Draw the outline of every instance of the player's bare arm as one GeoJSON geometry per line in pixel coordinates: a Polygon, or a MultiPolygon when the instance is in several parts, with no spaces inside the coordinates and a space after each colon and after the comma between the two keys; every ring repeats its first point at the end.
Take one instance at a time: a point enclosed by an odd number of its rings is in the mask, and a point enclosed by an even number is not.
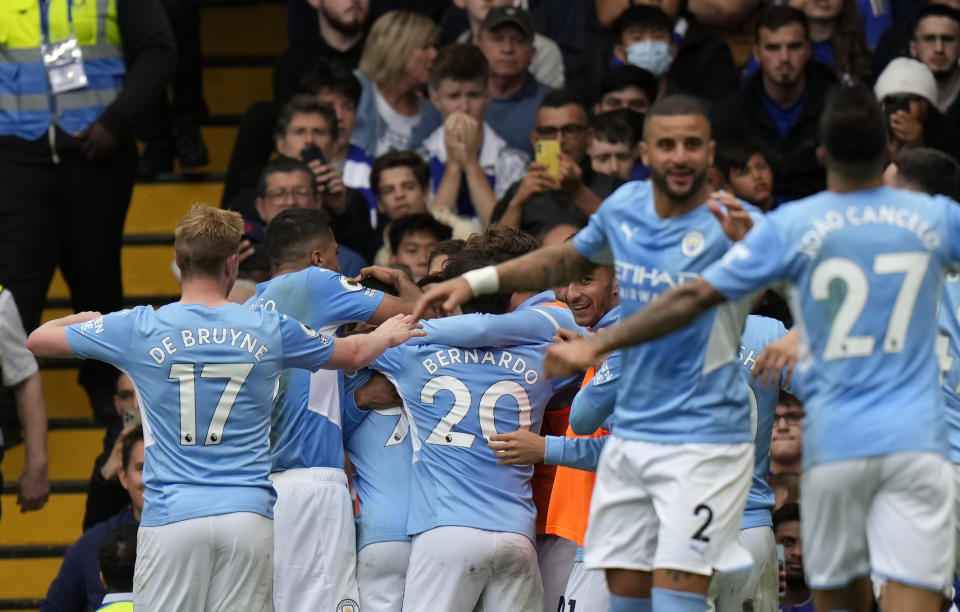
{"type": "Polygon", "coordinates": [[[425,335],[411,315],[398,314],[388,319],[373,332],[334,339],[334,352],[329,361],[324,365],[324,369],[358,369],[364,367],[373,361],[389,348],[402,344],[411,338],[425,335]]]}
{"type": "Polygon", "coordinates": [[[65,328],[71,324],[86,322],[101,316],[101,313],[86,311],[49,321],[40,326],[29,335],[26,346],[36,355],[42,357],[70,357],[75,356],[66,338],[65,328]]]}
{"type": "Polygon", "coordinates": [[[643,308],[610,328],[605,329],[585,340],[574,340],[549,347],[545,364],[545,373],[549,376],[562,376],[584,370],[599,363],[602,356],[614,350],[646,342],[666,335],[689,324],[706,310],[724,301],[724,297],[703,279],[697,279],[663,293],[643,308]]]}
{"type": "Polygon", "coordinates": [[[487,277],[493,283],[481,281],[478,285],[474,280],[474,287],[462,276],[431,287],[418,301],[413,313],[418,319],[430,306],[440,306],[444,312],[451,313],[456,306],[465,302],[478,293],[510,293],[518,291],[530,291],[545,290],[581,278],[595,268],[596,264],[580,255],[569,241],[562,244],[542,248],[499,265],[492,269],[485,268],[473,271],[487,277]],[[490,276],[495,269],[496,277],[490,276]]]}
{"type": "Polygon", "coordinates": [[[400,405],[402,401],[394,385],[382,374],[376,373],[363,385],[354,392],[354,400],[358,408],[362,410],[373,410],[394,407],[400,405]]]}
{"type": "Polygon", "coordinates": [[[398,296],[385,295],[383,300],[367,322],[378,325],[396,314],[411,314],[419,298],[423,295],[423,291],[410,279],[407,273],[402,270],[380,266],[369,266],[361,270],[359,276],[353,280],[360,282],[368,278],[374,278],[392,287],[397,290],[398,296]]]}

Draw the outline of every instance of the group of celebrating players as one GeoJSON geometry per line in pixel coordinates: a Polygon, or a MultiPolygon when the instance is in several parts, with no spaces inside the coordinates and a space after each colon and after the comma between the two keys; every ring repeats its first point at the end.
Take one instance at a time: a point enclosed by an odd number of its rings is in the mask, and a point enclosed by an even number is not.
{"type": "Polygon", "coordinates": [[[705,179],[715,149],[701,104],[685,96],[662,97],[648,111],[641,151],[652,180],[627,183],[608,198],[574,239],[538,249],[530,236],[496,227],[471,238],[423,294],[398,272],[370,271],[396,288],[396,297],[337,275],[335,246],[321,211],[285,210],[266,229],[272,277],[245,306],[229,303],[243,227],[237,214],[197,205],[175,230],[175,253],[183,277],[180,302],[108,314],[82,313],[46,323],[31,334],[28,345],[37,355],[94,358],[114,364],[134,380],[143,416],[145,501],[138,540],[133,599],[137,610],[537,611],[557,608],[556,589],[541,572],[555,550],[538,545],[530,466],[516,459],[517,434],[538,432],[552,397],[594,373],[573,398],[569,420],[575,437],[546,441],[552,463],[596,473],[582,554],[560,592],[565,609],[627,611],[775,610],[778,572],[770,521],[769,444],[778,387],[787,387],[805,402],[803,535],[806,573],[818,610],[870,611],[876,588],[883,611],[939,611],[954,576],[960,452],[956,387],[960,336],[957,284],[944,284],[948,267],[960,259],[960,207],[951,200],[882,186],[887,151],[885,115],[868,89],[836,88],[819,124],[829,190],[766,214],[710,191],[705,179]],[[620,304],[585,320],[556,298],[569,297],[566,285],[602,271],[614,275],[620,304]],[[778,321],[748,314],[759,289],[783,288],[797,324],[789,334],[778,321]],[[358,506],[354,507],[343,467],[348,460],[358,506]],[[938,312],[950,340],[937,342],[938,312]],[[775,383],[765,388],[754,379],[763,374],[775,383]],[[952,369],[941,383],[940,363],[952,369]]]}

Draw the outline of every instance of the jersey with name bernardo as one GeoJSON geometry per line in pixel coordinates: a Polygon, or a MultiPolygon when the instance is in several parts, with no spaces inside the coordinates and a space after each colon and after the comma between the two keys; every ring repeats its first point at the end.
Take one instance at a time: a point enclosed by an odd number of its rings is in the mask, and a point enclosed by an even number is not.
{"type": "Polygon", "coordinates": [[[412,417],[414,460],[407,533],[414,535],[439,526],[459,526],[522,534],[533,540],[536,533],[536,513],[530,481],[534,469],[530,466],[501,466],[486,444],[492,435],[524,429],[538,433],[546,404],[557,388],[570,381],[544,378],[542,364],[546,349],[559,327],[581,331],[567,308],[537,304],[536,296],[511,313],[503,315],[470,314],[423,322],[427,336],[389,350],[371,365],[392,379],[412,417]]]}
{"type": "Polygon", "coordinates": [[[406,528],[409,503],[413,451],[407,412],[401,407],[367,410],[358,409],[352,397],[353,390],[369,378],[365,369],[356,379],[349,380],[343,404],[344,419],[343,428],[344,441],[353,471],[353,483],[356,489],[358,507],[356,521],[358,551],[369,544],[388,541],[410,541],[406,528]]]}
{"type": "Polygon", "coordinates": [[[270,460],[268,436],[272,396],[280,370],[287,368],[319,369],[333,354],[333,340],[286,316],[271,312],[252,311],[234,303],[210,309],[201,305],[173,303],[157,309],[142,306],[66,327],[66,336],[75,355],[110,362],[132,377],[143,416],[145,455],[143,478],[145,489],[141,526],[156,526],[193,518],[236,512],[253,512],[272,518],[275,494],[269,478],[270,460]]]}
{"type": "Polygon", "coordinates": [[[953,463],[960,464],[960,274],[948,274],[944,288],[938,318],[939,337],[937,343],[943,371],[942,390],[946,406],[946,418],[948,425],[948,436],[950,448],[950,458],[953,463]]]}
{"type": "MultiPolygon", "coordinates": [[[[657,340],[623,349],[622,383],[619,387],[612,434],[620,437],[663,443],[740,443],[752,441],[746,391],[740,380],[735,360],[743,323],[749,304],[728,302],[703,314],[690,325],[657,340]]],[[[705,204],[682,216],[663,219],[655,211],[651,184],[631,181],[614,192],[591,217],[589,224],[574,237],[574,245],[579,254],[601,264],[614,263],[623,321],[665,291],[698,277],[704,269],[724,254],[731,243],[705,204]]],[[[745,205],[753,215],[757,209],[745,205]]]]}
{"type": "Polygon", "coordinates": [[[931,451],[947,455],[946,427],[935,347],[936,311],[946,269],[960,257],[960,207],[950,199],[884,188],[842,194],[824,192],[779,208],[757,223],[742,243],[735,245],[723,260],[706,272],[703,277],[726,297],[734,300],[756,288],[782,280],[789,284],[793,313],[803,339],[800,367],[805,370],[804,466],[907,451],[931,451]]]}
{"type": "Polygon", "coordinates": [[[780,320],[750,314],[746,320],[737,361],[741,368],[741,378],[747,386],[751,412],[751,427],[754,434],[755,454],[755,469],[741,524],[741,530],[764,526],[772,526],[771,512],[775,505],[774,493],[767,482],[770,466],[770,446],[781,380],[774,386],[764,386],[760,380],[754,380],[752,374],[757,359],[767,345],[785,336],[787,332],[780,320]]]}
{"type": "MultiPolygon", "coordinates": [[[[344,461],[341,427],[342,419],[340,401],[341,372],[324,370],[312,374],[303,370],[291,370],[282,373],[278,393],[275,399],[270,438],[273,457],[273,472],[301,468],[326,467],[343,469],[344,461]]],[[[348,322],[368,321],[385,297],[381,291],[365,288],[330,270],[311,266],[298,272],[282,275],[258,285],[256,295],[246,302],[247,307],[274,310],[288,315],[323,333],[333,335],[340,326],[348,322]]]]}

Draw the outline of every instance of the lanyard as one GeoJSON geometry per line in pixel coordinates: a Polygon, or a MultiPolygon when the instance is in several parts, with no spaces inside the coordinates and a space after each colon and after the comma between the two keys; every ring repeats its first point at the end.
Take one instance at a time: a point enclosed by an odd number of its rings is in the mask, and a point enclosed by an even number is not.
{"type": "MultiPolygon", "coordinates": [[[[40,5],[40,11],[41,27],[44,39],[46,42],[50,42],[49,14],[48,16],[50,4],[52,0],[38,0],[40,5]]],[[[73,0],[67,0],[67,17],[72,31],[72,14],[73,0]]]]}

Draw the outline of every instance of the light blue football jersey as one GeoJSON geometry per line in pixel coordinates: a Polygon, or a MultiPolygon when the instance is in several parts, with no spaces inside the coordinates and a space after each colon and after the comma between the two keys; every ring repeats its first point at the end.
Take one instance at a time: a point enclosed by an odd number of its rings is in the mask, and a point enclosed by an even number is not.
{"type": "Polygon", "coordinates": [[[939,337],[937,341],[937,346],[943,371],[942,390],[945,402],[948,433],[950,459],[954,463],[960,464],[960,274],[948,274],[945,283],[938,318],[939,337]]]}
{"type": "MultiPolygon", "coordinates": [[[[326,467],[343,469],[344,463],[341,424],[340,387],[342,383],[342,372],[326,370],[312,374],[302,370],[292,370],[281,375],[279,391],[275,399],[271,433],[273,472],[301,468],[326,467]]],[[[330,270],[311,266],[298,272],[282,275],[258,285],[256,294],[245,305],[253,309],[275,310],[288,315],[323,333],[334,335],[339,327],[349,322],[368,321],[385,297],[381,291],[365,288],[330,270]]]]}
{"type": "Polygon", "coordinates": [[[318,369],[333,356],[333,340],[287,316],[271,312],[252,311],[234,303],[210,309],[201,305],[173,303],[158,309],[142,306],[66,327],[66,335],[74,354],[111,363],[130,375],[136,389],[143,418],[145,457],[143,476],[145,487],[141,526],[156,526],[193,518],[236,512],[253,512],[272,518],[275,493],[269,478],[270,462],[269,434],[271,401],[279,374],[285,368],[318,369]]]}
{"type": "Polygon", "coordinates": [[[534,469],[530,466],[500,466],[486,443],[493,434],[525,429],[538,433],[545,408],[554,391],[570,381],[544,378],[542,366],[543,357],[558,327],[581,331],[568,308],[546,305],[553,292],[535,296],[507,315],[470,314],[423,322],[427,335],[389,350],[371,365],[387,375],[396,385],[406,408],[410,411],[414,460],[407,533],[413,535],[440,526],[460,526],[522,534],[533,540],[536,532],[536,514],[530,481],[534,469]]]}
{"type": "MultiPolygon", "coordinates": [[[[613,434],[621,437],[663,443],[740,443],[752,441],[748,403],[735,360],[749,299],[711,309],[685,328],[651,342],[622,349],[622,382],[619,386],[613,434]]],[[[612,194],[591,217],[588,225],[575,236],[574,245],[579,254],[598,263],[614,263],[623,320],[663,292],[695,278],[726,252],[731,243],[705,204],[682,216],[663,219],[655,211],[651,184],[647,182],[629,182],[612,194]]],[[[755,208],[745,205],[752,215],[758,214],[755,208]]]]}
{"type": "Polygon", "coordinates": [[[779,208],[757,223],[742,243],[735,245],[724,258],[704,274],[706,280],[729,299],[737,299],[754,289],[782,280],[790,286],[791,308],[803,341],[800,366],[805,370],[804,466],[907,451],[932,451],[947,455],[946,427],[935,347],[937,305],[946,268],[960,257],[960,206],[949,199],[885,188],[843,194],[824,192],[779,208]]]}
{"type": "Polygon", "coordinates": [[[388,541],[408,541],[412,538],[406,533],[411,481],[413,450],[407,413],[402,407],[361,411],[353,400],[352,389],[360,385],[348,385],[343,402],[343,438],[353,471],[352,481],[357,492],[358,508],[356,524],[358,550],[370,544],[388,541]]]}
{"type": "Polygon", "coordinates": [[[763,386],[759,380],[754,380],[752,374],[756,360],[767,345],[785,336],[787,332],[782,323],[775,319],[754,315],[747,317],[737,361],[741,368],[741,376],[748,389],[748,396],[751,412],[751,427],[754,435],[755,451],[755,469],[741,525],[742,530],[763,526],[772,526],[771,512],[775,504],[773,492],[767,482],[770,466],[770,446],[776,408],[783,377],[782,372],[779,386],[763,386]]]}

